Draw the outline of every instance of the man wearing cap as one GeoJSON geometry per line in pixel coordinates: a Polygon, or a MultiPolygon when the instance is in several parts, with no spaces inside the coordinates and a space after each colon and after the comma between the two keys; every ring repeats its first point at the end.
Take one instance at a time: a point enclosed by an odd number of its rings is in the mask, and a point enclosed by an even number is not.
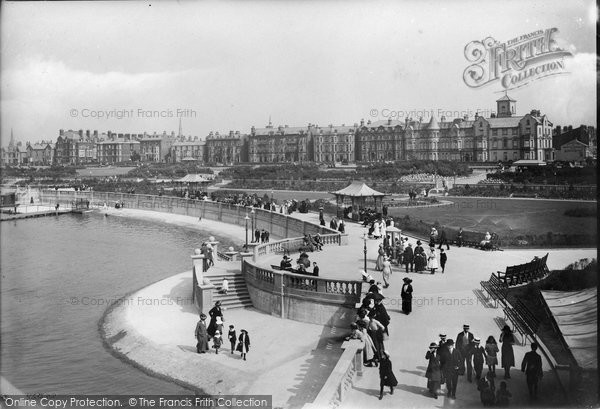
{"type": "Polygon", "coordinates": [[[524,357],[521,368],[526,374],[526,378],[530,399],[537,399],[538,385],[538,381],[543,377],[542,362],[541,357],[536,352],[539,345],[535,342],[531,344],[531,351],[527,352],[524,357]]]}
{"type": "MultiPolygon", "coordinates": [[[[446,334],[439,334],[440,340],[438,344],[438,348],[437,353],[438,357],[441,359],[442,356],[448,353],[448,349],[447,345],[446,334]]],[[[441,378],[441,384],[445,384],[445,378],[443,373],[442,371],[441,378]]]]}
{"type": "Polygon", "coordinates": [[[464,361],[466,360],[467,380],[472,383],[472,364],[470,359],[466,359],[468,355],[469,348],[474,338],[473,334],[469,330],[470,326],[465,324],[463,327],[463,331],[458,334],[456,338],[456,346],[460,351],[463,360],[462,362],[460,375],[464,375],[464,361]]]}
{"type": "Polygon", "coordinates": [[[209,350],[208,343],[208,336],[206,324],[206,320],[207,316],[203,313],[201,313],[199,322],[197,324],[195,331],[195,336],[197,340],[197,353],[205,353],[209,350]]]}
{"type": "Polygon", "coordinates": [[[475,374],[475,380],[479,381],[483,369],[483,365],[486,357],[485,348],[480,345],[480,339],[477,337],[475,337],[472,344],[470,345],[467,360],[469,364],[472,358],[472,362],[475,374]]]}
{"type": "Polygon", "coordinates": [[[407,277],[403,278],[404,283],[401,290],[402,307],[402,311],[408,316],[412,310],[412,295],[413,289],[411,284],[412,280],[407,277]]]}
{"type": "Polygon", "coordinates": [[[447,352],[440,357],[441,366],[447,385],[447,396],[451,398],[456,398],[456,390],[459,370],[463,364],[463,358],[459,350],[454,345],[454,341],[450,339],[446,342],[447,352]]]}

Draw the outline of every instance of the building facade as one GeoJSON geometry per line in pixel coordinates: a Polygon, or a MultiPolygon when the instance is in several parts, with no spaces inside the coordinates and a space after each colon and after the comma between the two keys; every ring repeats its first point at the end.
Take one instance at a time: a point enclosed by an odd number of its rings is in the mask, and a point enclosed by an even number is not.
{"type": "Polygon", "coordinates": [[[171,162],[176,163],[184,161],[195,161],[203,163],[205,162],[205,142],[195,137],[192,138],[191,136],[186,139],[184,138],[180,138],[173,143],[170,148],[170,158],[171,162]]]}
{"type": "Polygon", "coordinates": [[[100,163],[105,164],[113,164],[123,162],[131,161],[134,157],[140,153],[140,142],[133,139],[117,138],[119,137],[101,141],[96,144],[97,148],[97,158],[100,163]]]}
{"type": "Polygon", "coordinates": [[[210,164],[231,165],[248,162],[248,135],[241,135],[239,131],[231,131],[227,134],[219,134],[219,132],[212,133],[212,130],[206,138],[205,147],[205,155],[206,162],[210,164]]]}
{"type": "Polygon", "coordinates": [[[311,154],[309,157],[309,144],[311,140],[311,125],[304,127],[298,127],[278,126],[276,129],[269,120],[269,124],[264,128],[256,128],[253,126],[248,137],[248,158],[250,163],[300,163],[314,160],[311,154]]]}

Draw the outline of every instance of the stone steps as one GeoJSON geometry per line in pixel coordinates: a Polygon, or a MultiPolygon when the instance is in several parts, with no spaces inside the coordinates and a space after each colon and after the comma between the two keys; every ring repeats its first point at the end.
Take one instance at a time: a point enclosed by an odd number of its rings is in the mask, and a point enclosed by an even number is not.
{"type": "Polygon", "coordinates": [[[216,287],[213,291],[213,301],[221,301],[221,306],[227,309],[252,307],[251,299],[243,276],[240,272],[230,271],[225,271],[222,269],[214,270],[210,270],[203,275],[216,287]],[[227,278],[229,289],[227,295],[220,292],[223,278],[227,278]]]}

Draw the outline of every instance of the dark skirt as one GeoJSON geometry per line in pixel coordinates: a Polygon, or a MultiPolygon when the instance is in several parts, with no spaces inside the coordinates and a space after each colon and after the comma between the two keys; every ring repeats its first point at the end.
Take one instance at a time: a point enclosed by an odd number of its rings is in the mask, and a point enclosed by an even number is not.
{"type": "Polygon", "coordinates": [[[406,313],[410,313],[412,310],[412,299],[403,299],[402,302],[402,311],[406,313]]]}

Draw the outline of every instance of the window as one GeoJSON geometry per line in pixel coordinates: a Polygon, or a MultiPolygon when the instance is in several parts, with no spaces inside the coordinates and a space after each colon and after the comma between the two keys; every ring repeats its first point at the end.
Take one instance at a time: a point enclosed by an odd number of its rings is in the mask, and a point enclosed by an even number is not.
{"type": "Polygon", "coordinates": [[[503,139],[503,148],[507,148],[508,146],[508,141],[505,137],[505,139],[503,139]]]}
{"type": "Polygon", "coordinates": [[[518,140],[513,140],[513,148],[518,148],[518,140]]]}
{"type": "Polygon", "coordinates": [[[502,135],[504,136],[508,135],[508,129],[504,128],[503,130],[502,128],[502,135]]]}
{"type": "Polygon", "coordinates": [[[492,129],[492,136],[497,136],[497,129],[492,129]]]}

